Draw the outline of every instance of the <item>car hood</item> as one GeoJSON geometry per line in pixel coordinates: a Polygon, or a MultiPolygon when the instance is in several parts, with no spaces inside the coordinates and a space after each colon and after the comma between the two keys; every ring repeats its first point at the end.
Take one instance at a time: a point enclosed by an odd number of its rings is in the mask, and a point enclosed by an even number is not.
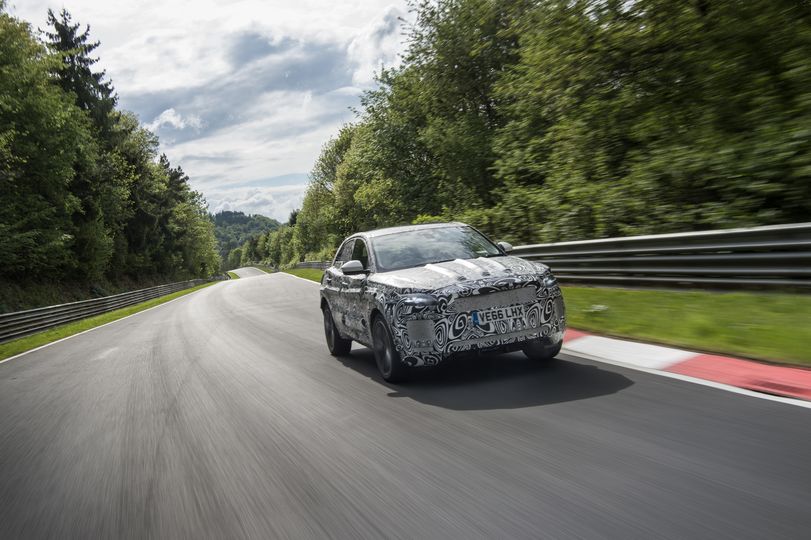
{"type": "Polygon", "coordinates": [[[514,256],[502,256],[488,258],[460,259],[439,263],[433,263],[422,266],[375,274],[371,280],[378,283],[392,287],[414,290],[418,289],[429,291],[441,289],[464,281],[497,279],[527,275],[536,275],[544,272],[549,269],[541,263],[534,263],[514,256]]]}

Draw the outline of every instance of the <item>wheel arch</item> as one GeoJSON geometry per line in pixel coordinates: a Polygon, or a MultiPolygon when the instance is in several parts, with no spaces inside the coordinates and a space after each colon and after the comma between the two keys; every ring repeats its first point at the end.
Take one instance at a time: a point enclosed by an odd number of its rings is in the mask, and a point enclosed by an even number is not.
{"type": "Polygon", "coordinates": [[[381,309],[377,306],[376,306],[372,308],[372,309],[369,316],[369,321],[370,327],[375,321],[377,317],[381,317],[385,321],[386,321],[385,317],[381,309]]]}

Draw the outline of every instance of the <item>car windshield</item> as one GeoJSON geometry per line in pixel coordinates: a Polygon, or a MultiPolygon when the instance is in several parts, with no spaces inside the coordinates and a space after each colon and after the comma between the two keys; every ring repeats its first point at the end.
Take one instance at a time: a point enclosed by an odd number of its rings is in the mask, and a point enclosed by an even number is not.
{"type": "Polygon", "coordinates": [[[479,232],[469,227],[461,226],[450,226],[446,227],[422,229],[385,235],[374,238],[373,247],[378,271],[383,272],[458,259],[466,259],[501,255],[499,249],[479,232]]]}

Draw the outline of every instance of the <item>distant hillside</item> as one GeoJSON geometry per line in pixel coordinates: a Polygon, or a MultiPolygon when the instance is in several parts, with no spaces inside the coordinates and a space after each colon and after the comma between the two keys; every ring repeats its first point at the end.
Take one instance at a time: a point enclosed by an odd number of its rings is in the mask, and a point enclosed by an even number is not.
{"type": "Polygon", "coordinates": [[[219,251],[223,259],[227,258],[229,252],[233,249],[240,246],[250,238],[279,227],[280,223],[273,219],[258,214],[248,215],[238,211],[223,211],[212,216],[215,224],[215,233],[219,246],[219,251]]]}

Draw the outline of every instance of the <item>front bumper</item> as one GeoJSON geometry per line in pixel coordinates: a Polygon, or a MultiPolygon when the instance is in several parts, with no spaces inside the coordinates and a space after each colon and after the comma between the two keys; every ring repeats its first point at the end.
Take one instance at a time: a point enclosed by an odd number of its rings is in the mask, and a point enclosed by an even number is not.
{"type": "MultiPolygon", "coordinates": [[[[392,325],[394,342],[403,362],[410,366],[436,365],[450,356],[470,351],[483,350],[491,351],[520,349],[526,341],[541,337],[553,343],[561,342],[565,329],[565,307],[559,286],[549,287],[536,286],[533,302],[525,304],[527,326],[516,330],[509,329],[504,325],[495,324],[480,326],[473,323],[470,311],[454,311],[454,303],[452,298],[441,301],[436,309],[416,309],[402,308],[398,318],[399,324],[392,325]]],[[[470,306],[470,302],[464,304],[460,301],[459,305],[470,306]]],[[[471,300],[469,295],[464,300],[471,300]]]]}

